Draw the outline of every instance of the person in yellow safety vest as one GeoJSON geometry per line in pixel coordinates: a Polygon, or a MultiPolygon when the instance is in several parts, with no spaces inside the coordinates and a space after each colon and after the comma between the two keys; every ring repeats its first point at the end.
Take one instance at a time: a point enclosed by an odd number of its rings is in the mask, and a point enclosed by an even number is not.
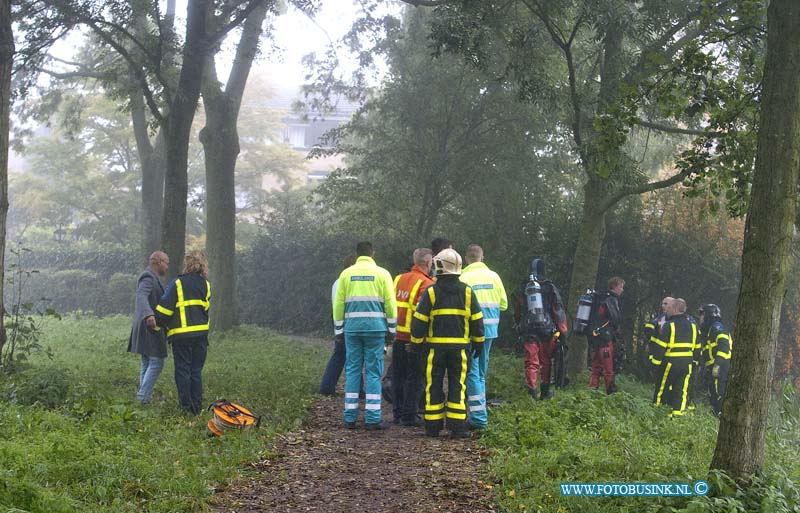
{"type": "Polygon", "coordinates": [[[343,270],[339,277],[333,307],[334,329],[336,338],[343,337],[346,346],[344,423],[346,428],[355,429],[358,415],[359,397],[363,367],[366,375],[364,420],[366,430],[381,430],[387,427],[381,420],[381,379],[384,369],[384,341],[396,334],[397,309],[392,278],[389,272],[375,263],[373,245],[368,242],[359,242],[356,247],[357,260],[355,264],[343,270]]]}
{"type": "Polygon", "coordinates": [[[714,304],[706,304],[699,309],[699,315],[702,337],[704,344],[703,351],[706,357],[705,365],[710,371],[711,376],[708,382],[711,406],[716,416],[721,415],[723,402],[727,385],[732,351],[732,339],[729,332],[722,323],[720,308],[714,304]]]}
{"type": "Polygon", "coordinates": [[[470,244],[465,254],[465,259],[468,265],[463,268],[460,280],[471,287],[480,303],[483,315],[485,341],[482,345],[482,350],[471,363],[466,382],[467,392],[468,420],[468,428],[482,430],[487,426],[488,420],[486,405],[486,375],[488,370],[489,356],[493,340],[497,338],[500,316],[500,312],[508,309],[508,297],[502,281],[497,273],[491,270],[484,262],[484,251],[478,244],[470,244]]]}
{"type": "Polygon", "coordinates": [[[206,278],[208,274],[208,263],[204,253],[200,251],[193,251],[185,256],[183,272],[168,286],[155,310],[157,324],[166,327],[168,342],[172,345],[174,364],[174,375],[181,409],[196,415],[202,411],[202,371],[207,355],[211,290],[210,284],[206,278]]]}
{"type": "Polygon", "coordinates": [[[687,407],[688,391],[692,370],[692,363],[699,359],[699,345],[697,341],[697,325],[691,322],[686,315],[686,301],[678,297],[669,302],[667,309],[667,321],[662,328],[651,362],[657,367],[661,379],[657,380],[653,403],[657,405],[666,404],[672,407],[671,416],[683,415],[687,407]]]}
{"type": "Polygon", "coordinates": [[[667,296],[662,299],[661,306],[661,313],[657,316],[644,324],[645,334],[646,337],[649,342],[649,358],[652,362],[654,352],[658,346],[658,337],[663,326],[667,320],[667,316],[666,312],[667,306],[674,298],[667,296]]]}
{"type": "Polygon", "coordinates": [[[421,426],[417,419],[417,414],[423,383],[422,353],[411,351],[411,325],[414,312],[425,291],[433,282],[428,274],[432,264],[432,251],[427,248],[417,248],[413,253],[413,266],[410,271],[399,275],[395,278],[394,286],[398,312],[397,334],[393,344],[391,372],[392,370],[392,387],[394,422],[409,426],[421,426]]]}
{"type": "Polygon", "coordinates": [[[444,426],[444,419],[447,418],[447,426],[454,438],[468,438],[465,382],[469,363],[468,349],[471,340],[473,357],[481,352],[484,336],[483,313],[474,291],[467,285],[459,281],[462,264],[461,256],[454,249],[445,249],[433,258],[438,281],[427,289],[414,314],[411,327],[412,349],[420,351],[424,341],[428,347],[425,369],[426,382],[425,389],[425,428],[427,436],[437,437],[444,426]],[[448,391],[446,399],[442,384],[446,373],[448,384],[448,391]]]}

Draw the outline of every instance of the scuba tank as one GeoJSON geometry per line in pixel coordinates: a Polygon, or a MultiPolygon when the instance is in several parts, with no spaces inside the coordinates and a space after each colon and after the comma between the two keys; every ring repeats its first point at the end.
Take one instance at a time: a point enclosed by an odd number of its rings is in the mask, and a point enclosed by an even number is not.
{"type": "Polygon", "coordinates": [[[579,301],[578,308],[573,327],[573,332],[577,334],[587,334],[591,318],[593,303],[594,290],[588,288],[585,293],[580,296],[579,301]]]}
{"type": "Polygon", "coordinates": [[[525,288],[525,294],[527,309],[532,321],[534,324],[543,325],[545,321],[544,307],[541,287],[535,276],[532,273],[525,288]]]}

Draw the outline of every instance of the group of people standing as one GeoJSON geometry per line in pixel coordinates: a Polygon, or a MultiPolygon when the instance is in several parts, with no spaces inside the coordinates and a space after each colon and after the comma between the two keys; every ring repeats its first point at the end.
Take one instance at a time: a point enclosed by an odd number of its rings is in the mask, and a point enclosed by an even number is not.
{"type": "MultiPolygon", "coordinates": [[[[472,243],[466,249],[463,269],[461,256],[445,238],[432,240],[431,248],[418,248],[413,251],[411,268],[392,279],[389,272],[375,263],[373,246],[368,242],[360,242],[356,248],[356,261],[344,269],[333,286],[332,296],[335,337],[334,351],[322,381],[320,393],[333,396],[336,382],[344,366],[346,377],[343,419],[346,428],[354,429],[358,420],[360,399],[364,398],[364,427],[368,430],[382,430],[388,426],[381,419],[382,376],[384,372],[384,346],[391,344],[391,388],[394,423],[406,426],[424,426],[427,435],[435,438],[446,427],[454,438],[470,437],[470,431],[484,429],[488,421],[486,403],[486,379],[492,342],[498,335],[500,315],[510,304],[501,278],[485,264],[483,248],[472,243]],[[417,417],[421,406],[424,423],[417,417]],[[448,380],[445,394],[444,377],[448,380]]],[[[525,377],[529,392],[534,399],[547,399],[553,396],[553,386],[565,385],[564,360],[566,355],[567,317],[557,287],[544,276],[544,261],[534,258],[530,275],[515,292],[515,324],[525,351],[525,377]]],[[[610,394],[613,389],[613,370],[603,363],[604,353],[609,359],[607,347],[597,353],[592,375],[595,385],[600,376],[605,377],[610,394]]],[[[609,300],[602,314],[614,321],[611,330],[617,334],[619,325],[619,305],[609,300]]],[[[612,298],[617,298],[625,282],[614,277],[612,298]]]]}
{"type": "Polygon", "coordinates": [[[181,273],[164,288],[160,279],[166,275],[169,265],[169,256],[161,251],[156,251],[149,257],[149,265],[138,278],[133,322],[127,351],[141,355],[141,360],[137,398],[140,403],[147,404],[151,401],[154,387],[162,371],[167,354],[167,344],[172,345],[175,380],[181,409],[195,415],[202,411],[202,370],[207,356],[211,289],[208,279],[208,263],[203,251],[192,251],[185,256],[181,273]]]}
{"type": "Polygon", "coordinates": [[[704,379],[707,384],[712,409],[717,417],[721,414],[723,400],[728,380],[732,350],[732,341],[729,331],[724,327],[720,308],[714,304],[703,305],[698,311],[699,320],[688,314],[686,301],[681,298],[665,297],[662,301],[662,313],[644,326],[651,342],[651,353],[649,358],[655,369],[656,383],[653,399],[655,405],[666,404],[672,407],[671,416],[683,415],[692,405],[698,381],[704,379]]]}

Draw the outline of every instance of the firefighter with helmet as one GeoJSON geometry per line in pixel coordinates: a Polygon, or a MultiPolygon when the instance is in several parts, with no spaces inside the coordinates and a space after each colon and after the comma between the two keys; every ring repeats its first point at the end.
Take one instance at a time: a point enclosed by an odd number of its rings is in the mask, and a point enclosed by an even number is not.
{"type": "Polygon", "coordinates": [[[549,280],[544,277],[545,271],[544,261],[538,257],[532,260],[529,278],[522,283],[515,296],[515,309],[514,316],[518,333],[525,349],[525,376],[530,395],[535,399],[539,398],[537,391],[541,390],[541,399],[547,399],[553,396],[552,385],[564,386],[563,365],[565,356],[567,329],[566,313],[557,287],[549,280]],[[560,379],[556,379],[556,370],[553,365],[561,369],[560,379]],[[541,388],[536,388],[541,377],[541,388]]]}
{"type": "Polygon", "coordinates": [[[459,280],[462,267],[462,257],[454,250],[449,248],[442,251],[433,258],[437,281],[426,290],[415,311],[411,326],[412,350],[420,351],[424,341],[428,347],[425,368],[425,434],[437,438],[447,418],[447,426],[454,438],[468,438],[465,380],[467,376],[469,361],[480,353],[485,339],[481,306],[472,288],[459,280]],[[444,395],[443,380],[447,374],[448,392],[444,395]]]}
{"type": "Polygon", "coordinates": [[[732,350],[732,340],[729,332],[722,323],[720,308],[714,304],[705,304],[699,310],[699,316],[702,341],[704,341],[703,353],[706,369],[710,369],[711,376],[708,381],[708,385],[712,409],[717,416],[721,415],[723,401],[728,380],[732,350]]]}

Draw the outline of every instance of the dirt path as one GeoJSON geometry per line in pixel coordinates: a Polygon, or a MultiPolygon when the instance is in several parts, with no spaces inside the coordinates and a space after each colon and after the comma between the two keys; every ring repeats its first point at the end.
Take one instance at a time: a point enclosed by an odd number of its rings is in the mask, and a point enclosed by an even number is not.
{"type": "MultiPolygon", "coordinates": [[[[400,512],[419,513],[439,512],[458,513],[495,512],[491,498],[491,486],[484,483],[486,453],[476,441],[426,438],[423,429],[393,425],[385,431],[367,432],[360,426],[355,430],[344,429],[342,422],[342,397],[321,399],[313,406],[309,422],[302,430],[281,437],[274,449],[279,456],[254,464],[255,471],[220,493],[213,501],[219,513],[283,512],[290,513],[400,512]]],[[[391,419],[391,405],[383,404],[383,419],[391,419]]]]}

